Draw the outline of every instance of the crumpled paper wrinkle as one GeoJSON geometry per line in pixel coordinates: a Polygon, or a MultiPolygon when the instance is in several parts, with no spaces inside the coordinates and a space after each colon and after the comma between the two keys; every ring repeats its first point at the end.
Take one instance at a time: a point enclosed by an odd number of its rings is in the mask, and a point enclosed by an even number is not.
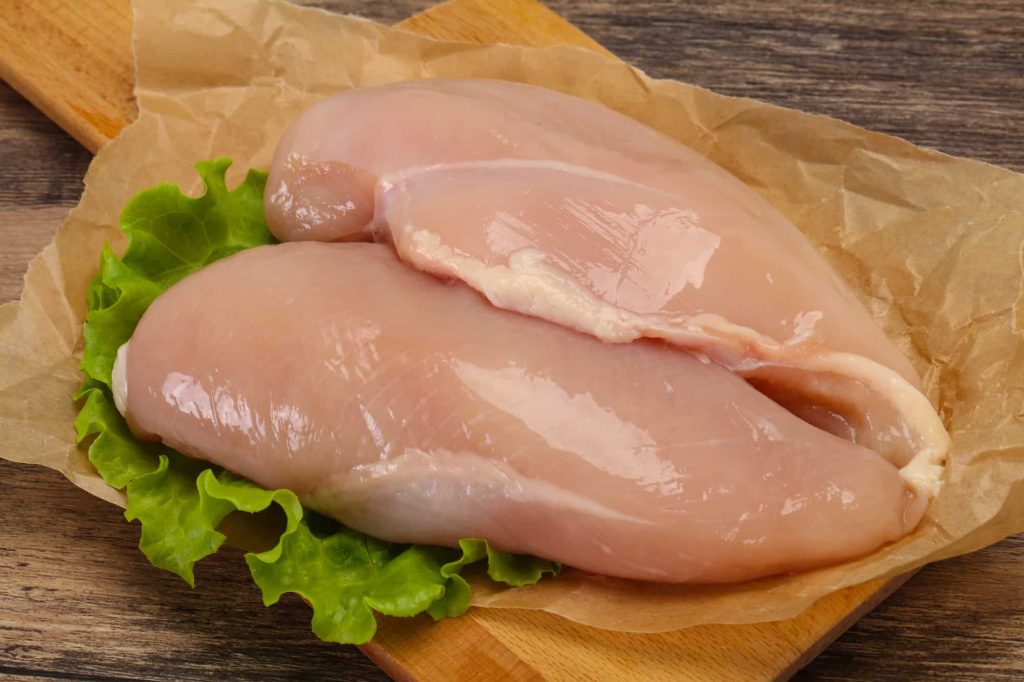
{"type": "Polygon", "coordinates": [[[222,154],[236,160],[228,180],[237,182],[249,167],[266,167],[280,133],[300,111],[318,99],[345,89],[417,78],[485,77],[532,83],[601,102],[696,148],[763,194],[818,246],[919,370],[954,439],[945,486],[915,533],[863,559],[811,572],[724,586],[653,585],[571,571],[528,588],[500,589],[485,580],[476,585],[476,606],[541,609],[593,626],[621,631],[656,632],[709,623],[745,623],[794,617],[822,596],[844,587],[901,574],[928,562],[977,549],[1024,530],[1024,276],[1024,176],[979,162],[955,158],[829,118],[713,93],[681,82],[651,79],[625,63],[573,47],[528,48],[439,42],[356,18],[257,0],[143,0],[134,6],[139,119],[99,153],[88,171],[83,199],[28,272],[23,299],[0,308],[0,456],[60,470],[76,485],[117,504],[123,497],[102,483],[74,441],[72,393],[80,380],[77,367],[87,283],[95,275],[104,242],[123,248],[117,215],[131,195],[158,182],[173,182],[194,193],[200,190],[193,163],[222,154]]]}

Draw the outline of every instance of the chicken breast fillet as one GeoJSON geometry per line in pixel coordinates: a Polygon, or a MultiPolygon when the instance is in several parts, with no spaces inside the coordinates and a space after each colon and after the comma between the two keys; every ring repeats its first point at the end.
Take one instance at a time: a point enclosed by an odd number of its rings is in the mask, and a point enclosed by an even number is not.
{"type": "Polygon", "coordinates": [[[907,486],[894,465],[875,452],[807,424],[722,366],[653,340],[617,346],[551,323],[494,308],[468,286],[431,277],[401,264],[387,246],[368,244],[298,243],[255,248],[214,263],[173,286],[150,306],[115,365],[115,396],[133,431],[229,469],[267,487],[288,487],[307,505],[360,530],[393,541],[454,545],[460,537],[485,537],[502,550],[535,554],[602,574],[657,581],[724,582],[814,567],[862,555],[908,532],[919,520],[927,500],[907,486]]]}
{"type": "Polygon", "coordinates": [[[283,240],[346,240],[371,238],[392,243],[402,261],[431,274],[460,279],[484,294],[494,305],[562,324],[612,343],[655,337],[706,356],[737,373],[807,422],[883,454],[922,494],[936,493],[949,440],[941,421],[922,391],[917,373],[801,232],[756,192],[696,152],[628,118],[587,101],[540,88],[498,81],[413,81],[337,95],[309,108],[281,139],[269,177],[266,206],[270,228],[283,240]]]}

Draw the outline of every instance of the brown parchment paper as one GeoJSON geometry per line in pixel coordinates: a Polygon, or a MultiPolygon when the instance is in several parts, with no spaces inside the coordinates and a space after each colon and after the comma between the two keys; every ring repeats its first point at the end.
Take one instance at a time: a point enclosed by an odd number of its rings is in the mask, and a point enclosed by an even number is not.
{"type": "Polygon", "coordinates": [[[477,585],[476,606],[543,609],[586,624],[622,631],[663,631],[706,623],[743,623],[792,617],[829,592],[979,548],[1024,529],[1024,250],[1024,176],[978,162],[951,157],[835,120],[745,99],[726,97],[684,83],[651,79],[628,65],[575,47],[527,48],[437,42],[359,19],[260,0],[140,0],[135,3],[135,44],[139,119],[97,155],[88,172],[82,201],[28,270],[22,300],[0,307],[0,457],[59,469],[75,484],[111,502],[124,504],[120,494],[103,485],[74,441],[72,393],[79,381],[77,367],[87,283],[94,276],[104,241],[123,248],[116,218],[127,199],[141,189],[165,180],[199,191],[194,162],[225,154],[235,159],[229,182],[250,167],[266,167],[281,130],[309,103],[345,89],[416,78],[488,77],[532,83],[595,100],[667,133],[712,158],[768,198],[816,243],[918,368],[954,439],[945,486],[922,526],[910,536],[864,559],[819,571],[729,586],[697,587],[640,584],[568,571],[561,578],[514,590],[477,585]]]}

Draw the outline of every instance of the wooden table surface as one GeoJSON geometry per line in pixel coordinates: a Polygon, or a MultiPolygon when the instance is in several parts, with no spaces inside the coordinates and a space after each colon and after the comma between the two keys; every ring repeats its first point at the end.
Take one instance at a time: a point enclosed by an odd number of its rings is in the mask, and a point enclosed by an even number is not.
{"type": "MultiPolygon", "coordinates": [[[[743,2],[555,0],[547,3],[619,55],[654,75],[690,81],[727,94],[747,96],[838,117],[948,152],[1024,171],[1024,6],[1022,0],[862,2],[743,2]]],[[[357,649],[320,643],[310,634],[307,609],[295,599],[264,609],[238,552],[227,551],[199,565],[197,590],[149,566],[135,547],[138,529],[123,521],[120,510],[87,495],[50,471],[0,461],[0,677],[81,679],[387,679],[357,649]]],[[[800,680],[1015,680],[1024,678],[1024,535],[974,554],[927,567],[798,675],[800,680]]],[[[50,240],[53,227],[77,200],[90,155],[10,89],[0,83],[0,302],[18,297],[26,262],[50,240]]],[[[395,22],[431,4],[429,0],[343,0],[315,4],[388,22],[395,22]]]]}

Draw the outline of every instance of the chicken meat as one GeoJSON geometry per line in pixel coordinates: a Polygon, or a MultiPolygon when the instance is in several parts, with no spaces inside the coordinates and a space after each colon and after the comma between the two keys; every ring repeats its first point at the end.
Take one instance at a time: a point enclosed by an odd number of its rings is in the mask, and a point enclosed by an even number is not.
{"type": "Polygon", "coordinates": [[[711,161],[670,138],[595,103],[541,88],[499,80],[412,81],[343,93],[312,106],[285,132],[276,152],[267,187],[266,212],[270,227],[281,240],[373,240],[390,243],[403,262],[422,271],[468,283],[496,306],[558,323],[608,342],[625,343],[652,337],[708,358],[734,372],[794,414],[817,427],[875,451],[900,468],[905,479],[925,496],[938,491],[948,440],[943,424],[922,390],[917,373],[807,238],[763,197],[711,161]]]}
{"type": "Polygon", "coordinates": [[[401,263],[387,245],[308,243],[261,246],[221,260],[176,283],[148,308],[129,343],[120,349],[114,372],[115,399],[134,432],[227,468],[268,488],[288,487],[308,506],[367,533],[393,541],[453,545],[462,537],[485,537],[501,550],[534,554],[601,574],[666,582],[726,582],[820,566],[862,555],[907,533],[919,521],[927,502],[880,453],[809,424],[722,365],[654,339],[614,345],[560,325],[496,308],[467,285],[422,273],[401,263]]]}

